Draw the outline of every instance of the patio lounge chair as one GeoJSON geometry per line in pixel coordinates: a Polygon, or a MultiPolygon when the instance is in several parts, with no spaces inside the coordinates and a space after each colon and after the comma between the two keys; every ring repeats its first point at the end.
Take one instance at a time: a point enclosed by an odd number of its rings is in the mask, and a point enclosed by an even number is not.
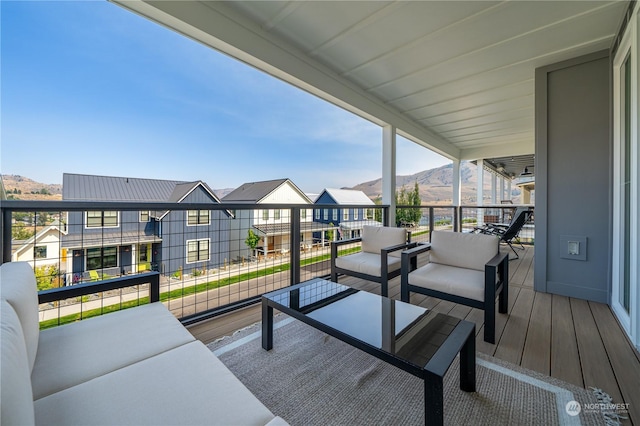
{"type": "Polygon", "coordinates": [[[410,291],[484,310],[484,341],[495,344],[495,299],[499,295],[499,313],[508,313],[508,252],[499,252],[499,239],[489,235],[443,231],[433,231],[430,244],[419,245],[402,253],[401,301],[410,303],[410,291]],[[429,263],[413,271],[412,264],[419,254],[430,251],[429,263]]]}
{"type": "Polygon", "coordinates": [[[524,247],[520,241],[519,234],[524,225],[528,222],[533,212],[529,208],[518,207],[514,213],[511,222],[508,224],[496,224],[492,223],[479,227],[474,228],[473,233],[479,233],[489,235],[494,235],[500,237],[500,241],[506,243],[514,253],[516,257],[511,260],[520,258],[513,244],[520,244],[520,249],[524,250],[524,247]]]}
{"type": "Polygon", "coordinates": [[[338,274],[353,276],[366,280],[381,283],[381,296],[388,297],[388,280],[400,275],[401,270],[401,251],[415,246],[416,244],[410,242],[411,234],[402,228],[371,226],[364,226],[361,237],[331,242],[331,278],[332,282],[338,282],[338,274]],[[343,245],[362,242],[362,251],[342,256],[338,256],[338,248],[343,245]]]}

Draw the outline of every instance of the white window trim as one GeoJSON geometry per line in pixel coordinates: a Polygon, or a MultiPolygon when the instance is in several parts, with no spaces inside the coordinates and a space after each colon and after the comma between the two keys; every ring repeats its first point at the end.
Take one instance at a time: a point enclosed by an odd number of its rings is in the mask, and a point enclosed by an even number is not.
{"type": "Polygon", "coordinates": [[[151,218],[150,211],[140,211],[139,214],[139,222],[143,223],[147,223],[151,221],[151,218]],[[143,213],[146,213],[148,218],[146,219],[148,220],[143,220],[142,217],[143,213]]]}
{"type": "Polygon", "coordinates": [[[640,230],[637,225],[640,215],[638,205],[640,201],[640,186],[636,183],[640,177],[640,121],[638,117],[640,110],[640,85],[638,81],[640,74],[640,13],[637,6],[617,51],[613,63],[613,116],[614,151],[613,168],[613,203],[612,290],[611,307],[626,333],[636,348],[640,349],[640,271],[638,267],[640,260],[640,230]],[[630,104],[631,130],[631,210],[631,230],[623,230],[623,200],[621,174],[623,157],[621,139],[621,101],[620,93],[621,87],[620,74],[622,65],[629,52],[631,56],[631,100],[630,104]],[[623,232],[631,234],[631,239],[629,259],[630,263],[630,305],[628,314],[620,302],[620,290],[619,286],[622,281],[623,242],[622,238],[623,232]]]}
{"type": "Polygon", "coordinates": [[[337,208],[336,209],[332,209],[332,219],[333,221],[337,221],[338,219],[338,214],[339,212],[337,208]]]}
{"type": "MultiPolygon", "coordinates": [[[[211,242],[210,238],[205,238],[201,239],[196,239],[186,240],[185,245],[185,263],[188,264],[192,264],[205,262],[209,262],[211,258],[211,242]],[[192,242],[197,242],[199,243],[201,241],[207,241],[208,243],[208,258],[206,259],[193,261],[189,261],[189,243],[192,242]]],[[[198,246],[198,253],[199,251],[199,244],[198,246]]]]}
{"type": "Polygon", "coordinates": [[[315,218],[316,220],[320,220],[321,214],[320,209],[316,209],[314,210],[315,214],[315,218]]]}
{"type": "MultiPolygon", "coordinates": [[[[84,228],[87,229],[112,229],[119,228],[120,226],[120,211],[116,211],[117,215],[116,216],[117,224],[114,226],[88,226],[88,215],[89,211],[85,211],[84,214],[84,228]]],[[[102,211],[102,219],[104,223],[104,211],[102,211]]],[[[96,210],[92,210],[90,211],[94,211],[96,210]]]]}
{"type": "Polygon", "coordinates": [[[354,221],[359,219],[359,210],[358,208],[354,208],[354,221]]]}
{"type": "MultiPolygon", "coordinates": [[[[193,210],[189,210],[185,211],[186,219],[185,217],[186,222],[186,226],[190,227],[199,226],[209,226],[211,223],[211,210],[201,209],[199,210],[194,210],[199,212],[202,211],[207,211],[209,212],[208,216],[208,220],[207,223],[203,223],[189,224],[189,211],[195,211],[193,210]]],[[[199,219],[199,215],[198,213],[198,217],[199,219]]]]}
{"type": "Polygon", "coordinates": [[[349,219],[349,209],[345,208],[343,210],[343,221],[348,221],[349,219]]]}

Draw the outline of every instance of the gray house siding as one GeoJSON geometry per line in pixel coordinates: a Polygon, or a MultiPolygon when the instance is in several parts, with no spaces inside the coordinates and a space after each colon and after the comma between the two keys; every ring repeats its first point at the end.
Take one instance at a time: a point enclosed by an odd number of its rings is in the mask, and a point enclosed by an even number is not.
{"type": "Polygon", "coordinates": [[[536,74],[536,167],[535,290],[606,303],[610,292],[611,184],[612,165],[610,150],[610,64],[608,52],[604,51],[539,69],[536,74]],[[580,242],[580,256],[568,256],[568,241],[580,242]]]}
{"type": "MultiPolygon", "coordinates": [[[[229,255],[229,217],[225,211],[215,210],[210,210],[210,221],[208,225],[187,225],[187,211],[172,211],[163,217],[160,225],[162,241],[159,263],[159,271],[167,275],[174,275],[181,271],[183,275],[193,274],[195,270],[203,271],[221,267],[229,255]],[[200,240],[209,240],[209,260],[190,262],[187,258],[187,247],[188,241],[197,241],[200,240]]],[[[195,190],[188,195],[182,202],[187,203],[208,203],[219,204],[199,185],[195,190]]]]}
{"type": "Polygon", "coordinates": [[[145,237],[153,237],[155,230],[153,220],[146,222],[140,222],[140,211],[118,211],[117,226],[99,227],[87,227],[87,212],[68,212],[68,234],[62,237],[62,246],[71,249],[74,257],[72,267],[73,281],[76,282],[81,279],[88,279],[86,272],[94,268],[87,264],[87,248],[106,246],[116,248],[117,262],[116,266],[105,268],[98,268],[103,272],[109,275],[118,275],[132,272],[134,260],[131,254],[134,250],[132,246],[145,237]],[[78,250],[81,246],[84,250],[78,250]],[[114,241],[111,243],[103,241],[114,241]]]}

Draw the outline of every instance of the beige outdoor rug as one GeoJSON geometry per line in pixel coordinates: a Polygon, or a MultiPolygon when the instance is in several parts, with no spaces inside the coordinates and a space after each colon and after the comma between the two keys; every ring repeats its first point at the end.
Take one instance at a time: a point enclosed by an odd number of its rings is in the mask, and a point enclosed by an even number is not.
{"type": "MultiPolygon", "coordinates": [[[[274,348],[268,352],[262,349],[260,324],[256,324],[233,335],[213,343],[208,346],[222,361],[272,412],[288,421],[292,426],[303,425],[424,425],[424,393],[422,380],[291,318],[282,315],[274,333],[274,348]]],[[[455,361],[445,376],[444,387],[444,420],[447,425],[596,425],[616,424],[615,413],[602,413],[600,402],[594,392],[479,354],[477,361],[477,392],[467,393],[459,389],[459,362],[455,361]]]]}

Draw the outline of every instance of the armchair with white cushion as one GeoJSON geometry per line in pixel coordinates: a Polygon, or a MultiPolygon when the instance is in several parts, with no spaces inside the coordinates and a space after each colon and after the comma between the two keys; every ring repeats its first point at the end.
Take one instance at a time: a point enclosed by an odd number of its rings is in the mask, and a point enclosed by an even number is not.
{"type": "Polygon", "coordinates": [[[357,277],[366,280],[381,283],[381,296],[388,297],[388,280],[400,275],[401,269],[401,251],[417,245],[410,242],[411,234],[406,229],[380,226],[363,226],[361,237],[331,242],[331,280],[337,283],[339,274],[357,277]],[[339,256],[338,247],[359,242],[362,243],[360,252],[339,256]]]}
{"type": "Polygon", "coordinates": [[[447,231],[432,231],[431,243],[417,246],[402,253],[401,301],[410,302],[410,293],[414,292],[484,310],[484,341],[495,344],[495,298],[499,296],[499,313],[508,313],[508,267],[509,257],[507,252],[500,252],[499,248],[500,238],[492,235],[453,232],[447,231]],[[416,269],[414,265],[418,255],[429,251],[429,263],[416,269]]]}

